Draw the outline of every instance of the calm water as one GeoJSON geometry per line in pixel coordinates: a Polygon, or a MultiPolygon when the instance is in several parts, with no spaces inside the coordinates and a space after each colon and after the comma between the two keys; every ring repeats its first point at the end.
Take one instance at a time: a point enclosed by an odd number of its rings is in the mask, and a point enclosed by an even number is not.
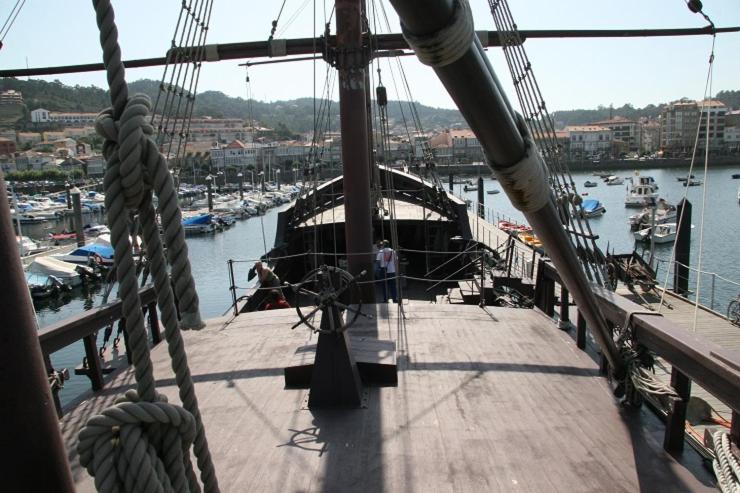
{"type": "MultiPolygon", "coordinates": [[[[238,286],[247,286],[247,272],[252,262],[273,244],[278,209],[272,209],[265,215],[238,222],[230,229],[215,235],[188,238],[191,263],[201,303],[201,311],[204,318],[220,316],[229,309],[231,303],[227,259],[251,260],[235,264],[235,275],[238,286]]],[[[707,196],[707,213],[705,219],[702,271],[713,272],[733,281],[740,281],[740,206],[737,201],[737,191],[740,180],[731,180],[731,174],[740,172],[739,166],[710,171],[707,180],[710,192],[707,196]]],[[[588,191],[588,197],[600,200],[607,209],[606,215],[591,220],[592,230],[600,236],[599,245],[619,253],[631,252],[634,245],[627,218],[639,210],[624,208],[625,186],[606,186],[599,178],[587,173],[575,173],[574,178],[581,191],[588,191]],[[583,183],[587,180],[600,182],[597,188],[583,188],[583,183]]],[[[692,267],[698,267],[698,259],[703,187],[689,187],[688,191],[675,179],[688,171],[676,169],[669,170],[654,169],[641,171],[643,175],[654,176],[660,187],[660,196],[675,204],[687,193],[693,207],[692,223],[696,226],[692,233],[692,267]]],[[[38,320],[41,327],[99,305],[102,297],[102,287],[97,287],[77,296],[64,306],[46,305],[38,307],[38,320]]],[[[72,369],[80,364],[84,353],[80,342],[53,355],[52,362],[55,367],[72,369]]],[[[523,222],[522,214],[512,207],[504,193],[485,196],[486,206],[498,214],[523,222]]],[[[715,278],[714,308],[723,313],[728,302],[740,292],[739,287],[715,278]]],[[[61,395],[65,403],[90,386],[87,378],[72,375],[61,395]]],[[[711,301],[711,275],[702,275],[701,299],[708,305],[711,301]]],[[[49,232],[49,225],[26,229],[23,233],[39,237],[49,232]]],[[[659,258],[670,259],[671,245],[656,245],[656,253],[659,258]]],[[[455,185],[455,192],[474,201],[478,198],[476,192],[464,192],[461,186],[455,185]]],[[[498,182],[486,178],[485,189],[498,188],[498,182]]],[[[632,174],[632,169],[612,173],[626,178],[632,174]]],[[[66,226],[61,223],[53,227],[57,232],[66,226]]],[[[696,274],[690,279],[694,290],[696,286],[696,274]]],[[[99,339],[102,345],[102,330],[99,339]]]]}
{"type": "MultiPolygon", "coordinates": [[[[740,283],[740,208],[737,197],[740,180],[733,180],[730,175],[740,172],[740,162],[737,166],[711,170],[704,182],[708,186],[706,200],[707,213],[704,218],[703,252],[701,270],[706,273],[701,276],[700,298],[708,307],[711,303],[712,273],[740,283]]],[[[607,212],[601,217],[590,219],[592,229],[600,238],[597,242],[603,251],[609,245],[609,250],[618,253],[629,253],[635,245],[628,221],[629,216],[641,210],[624,206],[627,184],[608,186],[589,172],[573,173],[574,180],[580,191],[589,193],[586,198],[601,200],[607,212]],[[598,182],[598,187],[586,188],[582,185],[588,180],[598,182]]],[[[643,176],[654,176],[659,186],[659,195],[670,203],[677,204],[687,192],[687,198],[692,205],[692,223],[694,227],[691,240],[691,268],[698,268],[700,236],[702,220],[702,186],[685,187],[675,178],[688,175],[688,169],[649,169],[640,171],[643,176]]],[[[714,310],[724,313],[730,300],[740,293],[740,288],[717,277],[714,280],[714,310]]],[[[484,196],[486,207],[520,222],[524,222],[524,216],[511,205],[504,193],[484,196]]],[[[667,260],[671,258],[672,244],[656,245],[656,258],[667,260]]],[[[461,185],[455,185],[455,194],[477,201],[477,191],[463,192],[461,185]]],[[[634,170],[620,170],[611,173],[626,178],[633,175],[634,170]]],[[[665,281],[665,263],[659,262],[659,277],[662,285],[665,281]]],[[[500,188],[495,180],[485,180],[485,189],[500,188]]],[[[690,289],[696,290],[696,272],[691,271],[690,289]]],[[[703,180],[702,172],[695,170],[692,174],[703,180]]],[[[643,246],[637,245],[638,252],[642,251],[643,246]]]]}

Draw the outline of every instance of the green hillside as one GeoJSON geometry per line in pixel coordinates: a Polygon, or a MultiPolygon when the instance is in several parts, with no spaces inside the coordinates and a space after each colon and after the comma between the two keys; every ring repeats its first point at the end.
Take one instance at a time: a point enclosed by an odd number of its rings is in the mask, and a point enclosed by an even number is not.
{"type": "MultiPolygon", "coordinates": [[[[14,89],[23,93],[27,111],[42,107],[52,111],[68,111],[97,112],[109,105],[108,92],[98,87],[68,86],[58,81],[50,82],[39,80],[21,80],[3,77],[0,81],[0,90],[14,89]]],[[[314,101],[310,98],[301,98],[293,100],[269,102],[253,101],[251,110],[254,119],[269,127],[285,126],[290,132],[307,132],[313,129],[314,101]]],[[[657,105],[651,104],[643,108],[636,108],[628,104],[617,108],[600,106],[596,109],[581,109],[554,112],[553,116],[558,125],[569,125],[584,124],[607,119],[612,115],[635,119],[641,117],[657,117],[660,113],[664,103],[657,105]]],[[[228,96],[218,91],[203,91],[197,97],[194,112],[195,116],[229,117],[249,120],[250,110],[248,100],[228,96]]],[[[467,126],[457,110],[435,108],[416,103],[424,130],[430,130],[467,126]]],[[[413,128],[408,104],[389,101],[389,117],[397,127],[401,127],[405,118],[408,122],[409,127],[413,128]]],[[[144,93],[155,99],[159,88],[159,81],[139,80],[128,84],[132,93],[144,93]]],[[[715,97],[731,107],[740,109],[740,91],[720,91],[715,97]]],[[[332,116],[331,129],[338,130],[338,103],[333,102],[331,106],[332,116]]],[[[27,126],[29,121],[24,117],[15,126],[27,126]]]]}

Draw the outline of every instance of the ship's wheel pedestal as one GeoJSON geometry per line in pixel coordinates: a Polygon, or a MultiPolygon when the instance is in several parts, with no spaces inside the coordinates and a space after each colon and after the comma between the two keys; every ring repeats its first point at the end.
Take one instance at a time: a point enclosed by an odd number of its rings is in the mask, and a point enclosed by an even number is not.
{"type": "Polygon", "coordinates": [[[331,407],[356,408],[361,406],[362,396],[362,385],[357,365],[351,351],[349,336],[346,331],[332,333],[329,329],[331,325],[339,327],[342,323],[337,308],[330,307],[323,312],[321,325],[322,329],[326,328],[328,332],[319,332],[315,353],[315,360],[312,366],[310,389],[308,404],[308,408],[326,408],[331,407]]]}
{"type": "Polygon", "coordinates": [[[363,384],[377,386],[397,386],[397,372],[395,342],[357,334],[351,337],[347,329],[361,316],[368,319],[374,318],[362,312],[362,304],[352,304],[352,300],[357,300],[356,277],[341,269],[329,266],[323,266],[306,275],[302,281],[292,287],[296,294],[296,307],[300,320],[293,328],[305,325],[318,334],[318,343],[302,345],[296,351],[291,362],[284,370],[286,388],[310,388],[307,404],[309,408],[358,408],[363,406],[363,384]],[[314,325],[313,316],[321,311],[321,321],[318,327],[314,325]],[[309,310],[306,305],[316,307],[309,310]]]}

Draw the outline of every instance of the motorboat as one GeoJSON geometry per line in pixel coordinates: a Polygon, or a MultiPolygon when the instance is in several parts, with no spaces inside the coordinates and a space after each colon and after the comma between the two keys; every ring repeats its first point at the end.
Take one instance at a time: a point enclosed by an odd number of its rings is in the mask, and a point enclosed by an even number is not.
{"type": "Polygon", "coordinates": [[[183,219],[182,223],[186,234],[205,234],[215,232],[215,226],[213,222],[213,216],[210,214],[203,214],[183,219]]]}
{"type": "Polygon", "coordinates": [[[487,190],[487,194],[491,194],[491,195],[500,193],[500,190],[497,189],[487,190]]]}
{"type": "Polygon", "coordinates": [[[110,231],[108,227],[104,225],[92,224],[88,224],[83,227],[83,232],[86,234],[84,235],[93,237],[98,236],[102,234],[110,234],[110,231]]]}
{"type": "Polygon", "coordinates": [[[605,183],[610,186],[615,185],[622,185],[624,182],[624,178],[614,175],[610,175],[609,177],[605,178],[605,183]]]}
{"type": "Polygon", "coordinates": [[[599,186],[597,182],[587,181],[584,184],[584,186],[590,188],[599,186]]]}
{"type": "Polygon", "coordinates": [[[28,272],[26,274],[26,280],[30,294],[33,299],[44,299],[59,295],[60,293],[71,290],[71,286],[66,285],[65,283],[55,276],[28,272]]]}
{"type": "Polygon", "coordinates": [[[689,180],[683,181],[683,185],[684,187],[691,186],[699,186],[703,184],[702,180],[696,179],[687,179],[689,180]]]}
{"type": "Polygon", "coordinates": [[[589,218],[602,216],[606,211],[605,207],[603,205],[599,200],[593,199],[587,199],[582,202],[582,215],[589,218]]]}
{"type": "Polygon", "coordinates": [[[677,180],[680,182],[685,182],[690,179],[694,179],[696,177],[692,174],[687,175],[689,176],[683,176],[677,177],[677,180]]]}
{"type": "Polygon", "coordinates": [[[660,224],[653,227],[645,228],[635,232],[634,235],[635,240],[644,242],[651,241],[651,235],[653,243],[658,244],[670,243],[675,241],[677,230],[677,223],[666,223],[664,224],[660,224]]]}
{"type": "Polygon", "coordinates": [[[470,191],[477,191],[478,189],[478,187],[474,185],[465,185],[463,188],[463,190],[467,192],[470,191]]]}
{"type": "Polygon", "coordinates": [[[652,218],[652,207],[646,207],[641,212],[634,214],[629,217],[630,226],[632,231],[643,229],[650,226],[652,220],[656,224],[662,224],[676,221],[677,213],[676,207],[661,198],[657,201],[654,220],[652,218]]]}
{"type": "Polygon", "coordinates": [[[73,249],[71,252],[54,256],[56,259],[76,264],[84,264],[82,265],[93,264],[103,266],[113,266],[114,251],[111,246],[99,243],[92,243],[73,249]]]}
{"type": "Polygon", "coordinates": [[[27,256],[42,250],[37,243],[30,238],[26,236],[16,236],[16,243],[20,252],[21,252],[21,256],[27,256]]]}
{"type": "Polygon", "coordinates": [[[80,274],[79,269],[84,267],[67,262],[51,256],[43,256],[37,258],[30,264],[26,270],[28,272],[42,275],[53,276],[58,279],[66,285],[73,287],[81,285],[83,280],[80,274]]]}
{"type": "Polygon", "coordinates": [[[629,185],[627,195],[625,199],[625,207],[646,207],[654,203],[654,202],[658,197],[658,187],[654,179],[649,176],[640,176],[639,173],[630,178],[631,185],[629,185]]]}

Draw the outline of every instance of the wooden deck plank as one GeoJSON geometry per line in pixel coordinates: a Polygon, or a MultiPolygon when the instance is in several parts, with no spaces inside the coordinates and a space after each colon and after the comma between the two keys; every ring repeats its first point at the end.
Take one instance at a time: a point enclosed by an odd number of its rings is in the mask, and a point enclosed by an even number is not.
{"type": "MultiPolygon", "coordinates": [[[[404,306],[407,323],[399,327],[397,304],[367,306],[378,317],[373,321],[364,320],[351,330],[395,340],[398,346],[399,384],[397,388],[370,388],[367,409],[344,411],[312,411],[301,409],[307,390],[284,390],[282,369],[297,348],[313,339],[306,329],[288,330],[297,317],[292,309],[241,315],[229,323],[212,324],[202,331],[185,333],[186,347],[216,468],[223,491],[447,491],[656,491],[657,483],[675,491],[711,491],[707,477],[694,477],[662,451],[655,424],[643,412],[629,415],[618,407],[595,363],[575,347],[574,342],[541,314],[533,310],[412,303],[404,306]]],[[[81,422],[132,383],[129,370],[117,376],[112,389],[86,401],[66,415],[62,424],[70,451],[81,422]]],[[[177,403],[176,391],[164,346],[152,350],[159,390],[177,403]]],[[[92,483],[70,452],[79,491],[88,491],[92,483]]]]}

